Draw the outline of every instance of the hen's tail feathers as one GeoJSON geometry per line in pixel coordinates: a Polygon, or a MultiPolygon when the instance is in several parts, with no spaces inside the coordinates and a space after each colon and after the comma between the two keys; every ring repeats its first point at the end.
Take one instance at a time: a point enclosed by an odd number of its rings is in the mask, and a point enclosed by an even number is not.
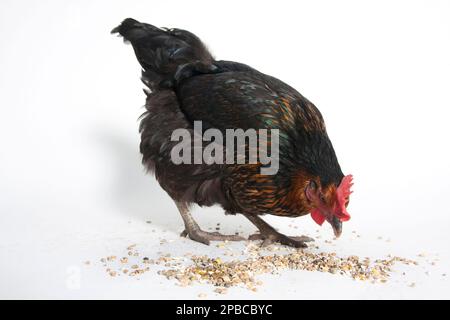
{"type": "Polygon", "coordinates": [[[129,42],[133,47],[137,58],[143,69],[142,75],[144,83],[151,89],[162,86],[171,86],[178,81],[199,72],[213,72],[216,68],[213,64],[214,59],[205,46],[198,37],[187,31],[179,29],[161,29],[149,24],[143,23],[133,19],[127,18],[118,26],[111,31],[111,33],[118,33],[123,37],[125,42],[129,42]]]}

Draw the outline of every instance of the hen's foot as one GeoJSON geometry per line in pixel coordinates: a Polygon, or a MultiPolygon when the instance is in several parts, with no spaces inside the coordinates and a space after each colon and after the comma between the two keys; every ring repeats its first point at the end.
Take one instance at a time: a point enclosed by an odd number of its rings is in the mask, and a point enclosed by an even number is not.
{"type": "Polygon", "coordinates": [[[186,229],[179,235],[183,237],[189,236],[190,239],[208,245],[210,244],[210,241],[239,241],[246,240],[242,237],[237,235],[224,235],[217,232],[207,232],[200,229],[194,229],[188,230],[186,229]]]}
{"type": "Polygon", "coordinates": [[[254,234],[248,237],[249,240],[263,240],[262,246],[266,246],[271,244],[277,242],[284,245],[291,246],[297,248],[306,248],[307,246],[305,242],[310,242],[315,240],[310,237],[304,236],[294,237],[290,237],[282,234],[275,231],[270,232],[261,234],[261,233],[254,234]]]}
{"type": "Polygon", "coordinates": [[[314,241],[314,239],[306,236],[296,237],[289,237],[285,235],[280,233],[273,228],[257,215],[243,214],[247,218],[259,229],[260,233],[249,236],[249,240],[263,239],[263,246],[276,242],[278,242],[284,245],[290,246],[298,248],[306,248],[307,246],[305,242],[314,241]]]}

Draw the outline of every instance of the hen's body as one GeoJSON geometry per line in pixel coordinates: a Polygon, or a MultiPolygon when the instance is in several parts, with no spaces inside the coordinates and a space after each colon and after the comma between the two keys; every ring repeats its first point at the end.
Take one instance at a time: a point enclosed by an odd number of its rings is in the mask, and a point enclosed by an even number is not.
{"type": "MultiPolygon", "coordinates": [[[[294,217],[308,214],[311,207],[304,194],[306,183],[314,177],[318,177],[323,186],[333,184],[338,185],[344,176],[340,168],[330,141],[326,133],[322,116],[316,107],[294,89],[276,78],[261,73],[243,64],[225,61],[215,61],[197,37],[186,31],[176,29],[164,30],[131,19],[127,19],[112,32],[118,32],[133,45],[138,59],[143,68],[142,79],[152,92],[147,92],[146,111],[140,124],[141,140],[140,148],[145,166],[154,173],[161,186],[176,202],[182,214],[186,227],[186,234],[203,242],[218,239],[220,235],[212,236],[203,241],[191,234],[185,215],[189,204],[195,203],[204,206],[219,204],[229,213],[241,213],[255,223],[261,231],[273,232],[257,215],[266,214],[294,217]],[[172,131],[182,128],[189,130],[193,134],[193,121],[202,121],[203,129],[216,128],[224,134],[226,129],[279,129],[280,148],[278,173],[274,175],[260,175],[260,166],[253,164],[174,164],[171,159],[171,149],[179,142],[171,141],[172,131]]],[[[229,236],[230,241],[239,238],[229,236]]],[[[288,243],[299,246],[304,243],[288,243]]]]}

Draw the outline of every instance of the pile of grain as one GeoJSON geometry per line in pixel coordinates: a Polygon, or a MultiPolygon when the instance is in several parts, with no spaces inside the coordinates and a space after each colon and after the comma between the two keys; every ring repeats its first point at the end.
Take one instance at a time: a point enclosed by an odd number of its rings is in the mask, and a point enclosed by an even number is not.
{"type": "Polygon", "coordinates": [[[182,287],[199,282],[206,282],[218,287],[225,288],[233,286],[242,285],[253,291],[257,291],[257,286],[263,283],[255,278],[258,274],[275,273],[284,269],[326,272],[333,274],[351,276],[353,279],[383,283],[387,281],[395,263],[412,264],[417,265],[417,261],[396,257],[390,257],[373,261],[368,258],[361,259],[355,255],[343,258],[339,257],[334,253],[314,253],[303,250],[297,250],[292,253],[267,255],[257,254],[251,258],[242,260],[223,261],[219,258],[210,258],[206,256],[191,256],[192,265],[180,268],[173,268],[158,272],[170,279],[176,279],[182,287]]]}
{"type": "MultiPolygon", "coordinates": [[[[286,270],[300,270],[314,272],[320,272],[349,277],[361,281],[369,281],[373,283],[386,283],[393,272],[393,266],[398,263],[406,265],[418,265],[417,261],[390,255],[383,259],[372,260],[368,257],[362,258],[354,255],[340,258],[335,252],[316,252],[317,247],[311,247],[307,249],[296,249],[274,244],[264,248],[254,242],[248,241],[244,247],[235,251],[229,242],[218,243],[216,247],[225,251],[220,256],[215,258],[202,255],[196,255],[189,252],[180,257],[172,256],[168,253],[158,252],[158,257],[150,258],[142,257],[135,244],[128,246],[122,256],[108,256],[100,260],[107,273],[112,277],[129,276],[138,279],[150,271],[157,272],[168,279],[177,280],[176,284],[180,286],[186,286],[198,283],[208,283],[215,286],[215,292],[221,294],[226,293],[228,287],[239,286],[255,291],[262,283],[257,276],[264,274],[274,274],[286,270]]],[[[167,241],[161,239],[161,245],[167,245],[167,241]]],[[[437,259],[430,262],[434,266],[437,259]]],[[[425,257],[423,253],[418,257],[425,257]]],[[[411,288],[415,283],[410,283],[411,288]]],[[[86,266],[91,263],[85,262],[86,266]]]]}

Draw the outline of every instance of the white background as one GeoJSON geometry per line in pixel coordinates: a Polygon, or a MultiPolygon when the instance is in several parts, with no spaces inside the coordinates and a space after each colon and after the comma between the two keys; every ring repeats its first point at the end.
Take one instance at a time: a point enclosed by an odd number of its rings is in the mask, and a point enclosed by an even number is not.
{"type": "MultiPolygon", "coordinates": [[[[450,101],[450,1],[71,1],[21,1],[3,0],[0,4],[0,212],[0,298],[195,298],[202,291],[210,298],[327,298],[450,298],[448,274],[450,229],[449,195],[450,189],[449,117],[450,101]],[[308,216],[294,220],[268,217],[269,221],[283,231],[320,235],[316,242],[322,250],[332,250],[343,256],[355,254],[377,258],[392,254],[414,259],[419,252],[427,254],[417,267],[398,270],[387,284],[363,283],[328,274],[294,271],[262,277],[264,284],[257,294],[241,288],[232,288],[226,296],[215,295],[209,285],[182,288],[151,271],[138,280],[129,277],[109,278],[98,261],[102,256],[126,254],[125,247],[135,242],[144,256],[157,257],[158,251],[182,254],[188,251],[218,256],[223,252],[214,246],[207,247],[178,237],[182,222],[171,200],[142,169],[138,149],[137,119],[143,110],[144,96],[139,78],[140,70],[131,48],[109,34],[110,30],[128,16],[156,25],[188,29],[203,39],[217,58],[243,62],[289,83],[316,104],[322,112],[344,172],[355,176],[354,194],[349,209],[353,219],[344,225],[344,235],[331,246],[323,241],[332,238],[330,226],[318,229],[308,216]],[[80,288],[67,286],[74,269],[80,272],[80,288]],[[435,267],[428,263],[437,256],[440,260],[435,267]],[[159,242],[162,238],[174,241],[161,246],[159,242]],[[85,260],[93,261],[90,267],[82,265],[85,260]],[[293,222],[299,229],[287,228],[293,222]],[[416,282],[414,289],[407,285],[416,282]]],[[[219,208],[199,209],[195,213],[204,229],[221,221],[224,233],[242,230],[247,235],[255,229],[241,217],[224,217],[219,208]]]]}

